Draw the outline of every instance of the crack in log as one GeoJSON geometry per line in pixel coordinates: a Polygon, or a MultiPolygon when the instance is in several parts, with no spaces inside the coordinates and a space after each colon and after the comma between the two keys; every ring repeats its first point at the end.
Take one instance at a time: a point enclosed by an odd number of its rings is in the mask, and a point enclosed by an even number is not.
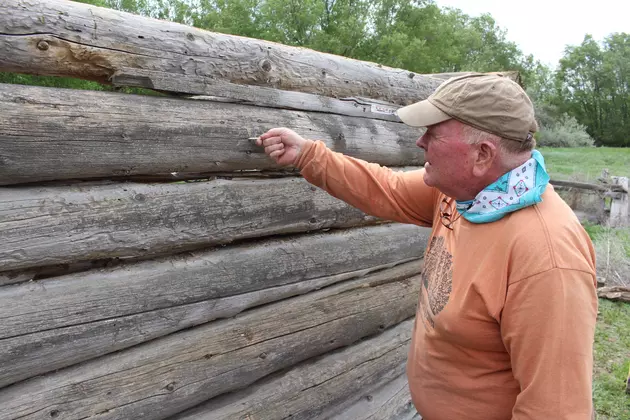
{"type": "MultiPolygon", "coordinates": [[[[86,47],[103,50],[110,51],[138,56],[153,58],[163,58],[158,55],[142,54],[142,53],[127,51],[119,49],[108,47],[94,45],[67,39],[57,34],[49,32],[33,32],[35,33],[21,34],[12,34],[0,33],[0,36],[19,37],[45,36],[49,36],[58,40],[66,42],[70,44],[79,45],[86,47]]],[[[168,53],[177,54],[183,56],[190,57],[187,55],[175,52],[170,52],[168,53]]]]}

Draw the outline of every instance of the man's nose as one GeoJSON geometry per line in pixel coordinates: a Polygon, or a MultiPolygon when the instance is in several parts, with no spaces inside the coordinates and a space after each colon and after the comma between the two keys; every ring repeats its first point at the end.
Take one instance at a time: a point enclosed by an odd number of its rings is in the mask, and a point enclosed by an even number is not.
{"type": "Polygon", "coordinates": [[[426,134],[424,134],[418,138],[416,142],[416,145],[420,148],[424,149],[426,152],[426,144],[427,146],[426,138],[426,134]]]}

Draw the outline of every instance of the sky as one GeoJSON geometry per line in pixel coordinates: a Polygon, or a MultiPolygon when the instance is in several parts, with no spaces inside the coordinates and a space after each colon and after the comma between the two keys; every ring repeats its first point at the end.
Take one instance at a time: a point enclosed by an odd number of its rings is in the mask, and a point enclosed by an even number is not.
{"type": "Polygon", "coordinates": [[[483,13],[490,13],[500,28],[507,30],[507,39],[516,43],[525,54],[533,54],[535,58],[554,68],[562,56],[566,45],[579,45],[587,33],[593,35],[595,40],[600,41],[613,32],[623,32],[630,33],[630,0],[599,0],[586,3],[574,0],[532,0],[516,2],[508,0],[433,0],[441,7],[451,7],[460,9],[468,15],[477,16],[483,13]]]}

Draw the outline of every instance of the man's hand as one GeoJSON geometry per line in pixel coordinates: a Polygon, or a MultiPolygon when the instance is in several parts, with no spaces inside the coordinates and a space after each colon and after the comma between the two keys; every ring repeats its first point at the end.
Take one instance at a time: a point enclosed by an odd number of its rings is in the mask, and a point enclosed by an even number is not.
{"type": "Polygon", "coordinates": [[[264,146],[265,153],[271,157],[275,162],[283,166],[296,164],[303,145],[308,141],[288,128],[273,128],[259,137],[256,141],[257,146],[264,146]]]}

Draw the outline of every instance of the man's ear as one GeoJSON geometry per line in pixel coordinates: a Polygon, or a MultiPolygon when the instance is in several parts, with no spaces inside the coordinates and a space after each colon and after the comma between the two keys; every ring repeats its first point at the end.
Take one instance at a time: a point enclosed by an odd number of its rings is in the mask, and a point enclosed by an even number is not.
{"type": "Polygon", "coordinates": [[[485,175],[492,167],[494,163],[498,156],[498,151],[497,147],[494,143],[490,141],[485,140],[480,142],[477,146],[477,150],[473,167],[473,175],[477,177],[481,177],[485,175]]]}

